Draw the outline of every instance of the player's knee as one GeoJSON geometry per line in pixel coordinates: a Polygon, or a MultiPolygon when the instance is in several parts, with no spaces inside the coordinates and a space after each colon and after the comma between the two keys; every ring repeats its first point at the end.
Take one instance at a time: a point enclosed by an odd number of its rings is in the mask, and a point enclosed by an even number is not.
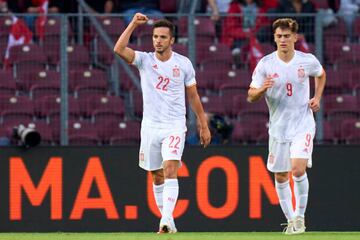
{"type": "Polygon", "coordinates": [[[289,178],[288,173],[275,173],[275,180],[279,183],[283,183],[287,181],[288,181],[289,178]]]}
{"type": "Polygon", "coordinates": [[[292,175],[295,177],[300,177],[304,175],[305,173],[305,169],[301,168],[297,166],[293,166],[292,169],[292,175]]]}
{"type": "Polygon", "coordinates": [[[164,177],[167,178],[177,178],[177,171],[179,167],[178,164],[178,162],[174,161],[166,161],[166,163],[164,165],[164,177]]]}
{"type": "Polygon", "coordinates": [[[160,185],[164,183],[164,175],[163,171],[153,171],[152,174],[153,183],[156,185],[160,185]]]}
{"type": "Polygon", "coordinates": [[[177,178],[177,169],[176,169],[172,167],[166,167],[168,168],[164,168],[164,175],[165,179],[176,178],[177,178]]]}

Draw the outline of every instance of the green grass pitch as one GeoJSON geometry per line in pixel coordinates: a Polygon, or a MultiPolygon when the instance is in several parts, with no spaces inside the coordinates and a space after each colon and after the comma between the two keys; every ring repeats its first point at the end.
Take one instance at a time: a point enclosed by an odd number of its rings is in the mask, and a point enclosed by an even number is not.
{"type": "Polygon", "coordinates": [[[279,232],[185,232],[187,233],[164,234],[159,235],[155,233],[0,233],[0,240],[159,240],[226,240],[280,240],[284,239],[297,240],[360,240],[360,232],[310,232],[300,235],[287,236],[279,232]]]}

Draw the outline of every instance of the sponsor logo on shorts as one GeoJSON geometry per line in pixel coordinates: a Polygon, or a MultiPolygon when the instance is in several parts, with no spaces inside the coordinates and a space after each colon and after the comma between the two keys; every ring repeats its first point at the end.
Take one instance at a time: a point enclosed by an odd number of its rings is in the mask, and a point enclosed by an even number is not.
{"type": "Polygon", "coordinates": [[[172,151],[171,152],[171,153],[177,155],[178,153],[176,149],[172,151]]]}
{"type": "Polygon", "coordinates": [[[303,151],[304,152],[308,153],[308,148],[304,148],[303,151]]]}

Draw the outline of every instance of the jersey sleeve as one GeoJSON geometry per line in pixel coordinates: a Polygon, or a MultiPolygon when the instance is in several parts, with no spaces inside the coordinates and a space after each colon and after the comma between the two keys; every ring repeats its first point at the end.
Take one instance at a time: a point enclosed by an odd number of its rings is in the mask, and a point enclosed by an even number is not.
{"type": "Polygon", "coordinates": [[[318,77],[322,75],[323,71],[323,68],[319,61],[315,56],[311,54],[311,62],[309,75],[314,77],[318,77]]]}
{"type": "Polygon", "coordinates": [[[195,73],[195,71],[191,62],[189,61],[191,60],[188,60],[186,65],[185,82],[185,86],[188,87],[193,85],[196,84],[195,73]]]}
{"type": "Polygon", "coordinates": [[[265,66],[263,60],[260,60],[253,72],[252,77],[252,82],[250,83],[250,87],[253,88],[259,88],[261,87],[263,83],[265,78],[266,78],[265,70],[265,66]]]}
{"type": "Polygon", "coordinates": [[[139,51],[135,51],[135,56],[133,62],[131,64],[135,66],[139,69],[141,69],[143,65],[144,60],[146,56],[146,53],[144,52],[139,51]]]}

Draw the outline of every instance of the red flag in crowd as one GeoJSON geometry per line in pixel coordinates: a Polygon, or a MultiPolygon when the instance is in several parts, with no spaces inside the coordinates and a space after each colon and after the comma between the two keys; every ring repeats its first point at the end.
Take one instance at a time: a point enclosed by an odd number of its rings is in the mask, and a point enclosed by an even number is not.
{"type": "Polygon", "coordinates": [[[39,11],[39,16],[36,20],[35,26],[36,28],[36,32],[38,35],[40,40],[44,38],[46,19],[47,21],[48,5],[48,0],[40,0],[39,3],[40,10],[39,11]]]}
{"type": "Polygon", "coordinates": [[[255,36],[251,36],[249,40],[249,52],[248,57],[250,69],[252,71],[254,70],[257,64],[264,55],[261,46],[255,36]]]}
{"type": "Polygon", "coordinates": [[[24,21],[14,16],[12,16],[12,25],[10,29],[9,37],[8,38],[8,43],[5,54],[4,61],[4,65],[7,67],[9,63],[8,62],[10,54],[10,48],[14,46],[31,43],[32,37],[32,33],[29,29],[24,21]]]}

